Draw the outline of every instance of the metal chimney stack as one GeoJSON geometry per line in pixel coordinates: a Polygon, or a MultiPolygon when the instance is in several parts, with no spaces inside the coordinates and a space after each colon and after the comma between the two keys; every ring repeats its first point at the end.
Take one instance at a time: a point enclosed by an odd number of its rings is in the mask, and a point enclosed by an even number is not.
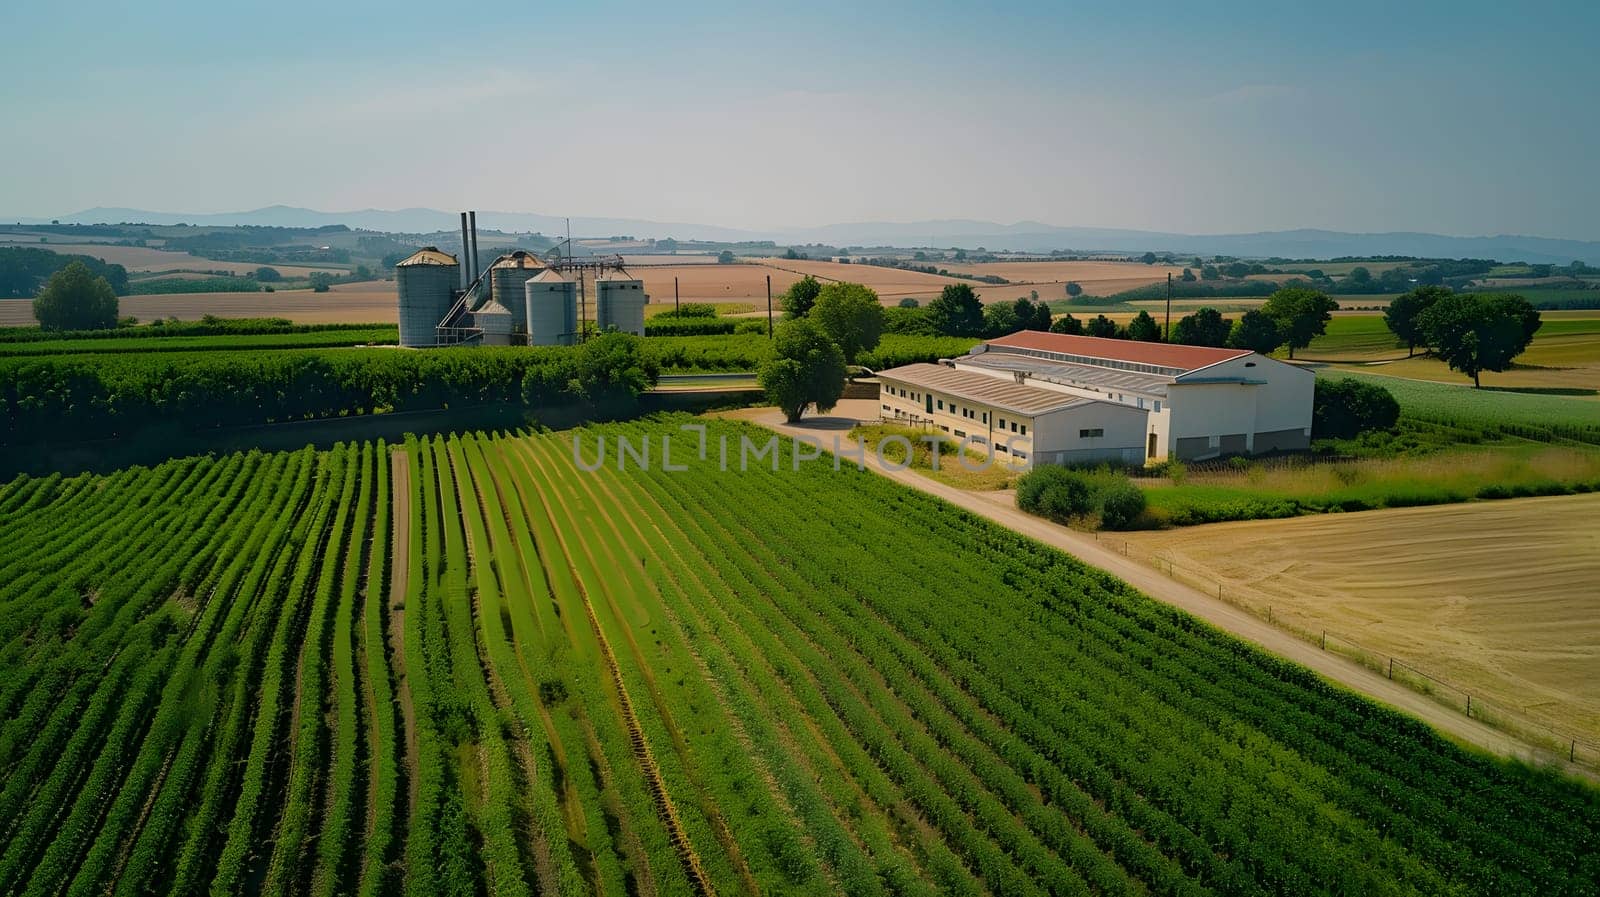
{"type": "Polygon", "coordinates": [[[468,235],[468,212],[460,212],[460,219],[462,250],[460,267],[462,278],[461,287],[463,291],[469,287],[474,277],[472,269],[472,260],[468,235]]]}
{"type": "Polygon", "coordinates": [[[482,275],[479,260],[476,220],[476,215],[475,211],[468,211],[468,215],[471,239],[471,261],[474,279],[482,275]]]}

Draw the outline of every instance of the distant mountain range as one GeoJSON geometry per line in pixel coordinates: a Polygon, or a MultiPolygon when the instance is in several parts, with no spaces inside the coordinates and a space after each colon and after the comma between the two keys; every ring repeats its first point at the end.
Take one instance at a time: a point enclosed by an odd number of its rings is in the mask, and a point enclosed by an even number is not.
{"type": "MultiPolygon", "coordinates": [[[[835,246],[892,247],[949,247],[1045,253],[1054,250],[1093,252],[1169,252],[1179,255],[1312,258],[1389,255],[1454,258],[1464,257],[1560,264],[1578,260],[1600,266],[1600,242],[1513,235],[1461,237],[1415,232],[1353,233],[1311,229],[1234,234],[1200,235],[1132,230],[1057,226],[1028,221],[1007,225],[984,221],[954,219],[905,223],[867,222],[756,231],[697,224],[620,218],[571,218],[574,237],[631,236],[641,238],[723,241],[773,240],[780,244],[822,243],[835,246]]],[[[423,208],[326,212],[280,205],[234,213],[188,214],[117,208],[97,208],[59,217],[61,222],[279,226],[306,227],[336,224],[378,231],[409,233],[454,232],[459,226],[458,214],[423,208]]],[[[566,219],[556,216],[517,212],[479,211],[479,228],[558,235],[565,233],[566,219]]],[[[20,223],[46,223],[40,219],[20,219],[20,223]]]]}

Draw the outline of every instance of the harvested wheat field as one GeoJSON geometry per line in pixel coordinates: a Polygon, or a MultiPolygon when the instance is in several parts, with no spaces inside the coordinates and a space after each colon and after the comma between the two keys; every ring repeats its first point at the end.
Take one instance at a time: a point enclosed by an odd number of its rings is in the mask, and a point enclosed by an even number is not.
{"type": "Polygon", "coordinates": [[[984,295],[985,302],[1017,298],[1016,287],[1036,288],[1043,299],[1064,299],[1064,284],[1070,281],[1078,283],[1088,295],[1107,296],[1123,291],[1165,281],[1168,271],[1177,277],[1183,269],[1176,266],[1150,265],[1134,262],[1098,261],[1047,261],[1043,262],[935,263],[941,268],[974,276],[994,275],[1005,278],[1012,283],[997,286],[975,285],[984,295]],[[1060,289],[1051,289],[1055,285],[1061,285],[1060,289]]]}
{"type": "MultiPolygon", "coordinates": [[[[947,284],[967,282],[961,279],[880,266],[812,260],[795,260],[777,258],[760,260],[776,273],[788,272],[795,280],[802,275],[809,274],[824,282],[846,281],[863,284],[875,290],[886,303],[893,304],[906,297],[924,300],[937,296],[947,284]]],[[[981,286],[973,283],[974,288],[981,286]]]]}
{"type": "Polygon", "coordinates": [[[153,272],[179,270],[211,272],[222,271],[234,274],[244,274],[262,267],[272,267],[286,277],[304,277],[315,270],[341,273],[344,269],[334,266],[306,266],[220,261],[179,252],[143,247],[97,244],[68,244],[50,243],[35,247],[63,254],[88,255],[110,263],[121,264],[130,272],[153,272]]]}
{"type": "Polygon", "coordinates": [[[767,276],[771,276],[772,294],[775,298],[783,293],[801,275],[752,264],[710,264],[688,263],[679,265],[640,265],[627,269],[630,275],[642,280],[651,303],[664,303],[669,306],[673,303],[674,277],[678,279],[679,296],[682,302],[748,303],[757,301],[764,307],[767,294],[767,276]]]}
{"type": "MultiPolygon", "coordinates": [[[[1372,652],[1387,654],[1471,692],[1478,712],[1507,710],[1600,745],[1600,493],[1219,524],[1127,536],[1130,543],[1172,563],[1180,575],[1222,583],[1227,594],[1295,630],[1347,637],[1372,652]]],[[[1440,697],[1459,704],[1461,695],[1440,687],[1440,697]]]]}
{"type": "MultiPolygon", "coordinates": [[[[391,280],[335,285],[329,292],[319,293],[307,290],[242,293],[236,292],[159,294],[119,297],[119,313],[146,322],[160,318],[175,317],[182,320],[196,320],[208,314],[224,318],[282,317],[304,324],[335,323],[394,323],[398,320],[396,287],[391,280]]],[[[0,300],[0,326],[31,326],[35,324],[30,300],[0,300]]]]}

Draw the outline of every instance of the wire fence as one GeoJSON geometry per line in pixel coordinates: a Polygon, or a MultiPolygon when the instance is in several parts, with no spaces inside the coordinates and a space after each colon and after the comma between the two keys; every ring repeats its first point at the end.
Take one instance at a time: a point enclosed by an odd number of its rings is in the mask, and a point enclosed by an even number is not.
{"type": "Polygon", "coordinates": [[[1325,628],[1308,629],[1276,615],[1271,604],[1211,577],[1175,564],[1171,556],[1148,551],[1121,538],[1094,533],[1097,540],[1109,548],[1148,565],[1177,582],[1188,585],[1255,616],[1326,651],[1352,660],[1471,718],[1565,758],[1568,762],[1600,771],[1600,743],[1528,718],[1518,711],[1497,704],[1470,689],[1424,670],[1412,661],[1362,645],[1354,639],[1325,628]]]}

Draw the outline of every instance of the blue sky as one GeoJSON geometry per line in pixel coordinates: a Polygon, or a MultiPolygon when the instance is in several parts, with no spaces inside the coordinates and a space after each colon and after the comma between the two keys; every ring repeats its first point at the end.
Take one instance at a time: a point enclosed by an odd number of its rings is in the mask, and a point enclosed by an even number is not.
{"type": "Polygon", "coordinates": [[[129,2],[67,4],[9,0],[0,9],[0,120],[8,124],[0,176],[0,217],[61,215],[96,205],[208,213],[281,203],[327,210],[429,206],[656,219],[755,228],[847,222],[961,218],[1209,233],[1302,227],[1600,238],[1600,115],[1595,114],[1600,16],[1594,4],[1368,3],[1093,4],[1014,3],[992,11],[977,4],[698,4],[691,8],[635,3],[494,4],[129,2]]]}

